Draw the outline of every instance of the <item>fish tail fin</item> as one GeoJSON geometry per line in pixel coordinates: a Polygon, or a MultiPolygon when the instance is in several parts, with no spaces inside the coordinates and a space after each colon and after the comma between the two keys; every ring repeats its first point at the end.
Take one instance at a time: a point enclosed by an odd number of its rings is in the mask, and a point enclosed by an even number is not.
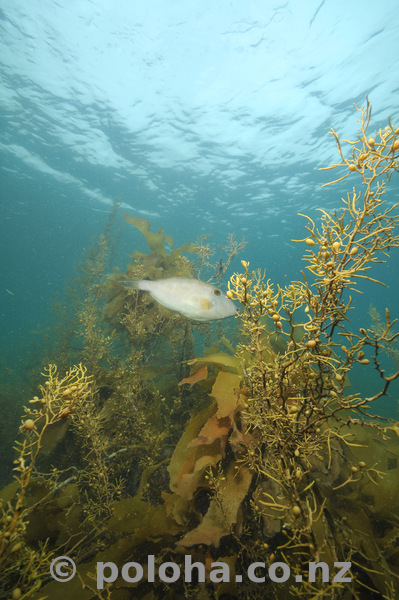
{"type": "Polygon", "coordinates": [[[140,286],[141,280],[124,280],[120,281],[120,283],[123,287],[128,288],[126,289],[136,290],[140,289],[140,286]]]}

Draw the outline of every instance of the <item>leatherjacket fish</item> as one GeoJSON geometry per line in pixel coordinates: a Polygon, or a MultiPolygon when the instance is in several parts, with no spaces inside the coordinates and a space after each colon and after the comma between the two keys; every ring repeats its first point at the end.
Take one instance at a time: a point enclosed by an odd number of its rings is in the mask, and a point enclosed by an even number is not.
{"type": "Polygon", "coordinates": [[[172,277],[158,280],[126,280],[119,282],[125,287],[129,289],[146,291],[158,302],[163,306],[171,310],[179,313],[190,319],[198,321],[205,321],[221,319],[235,315],[237,311],[233,302],[225,296],[219,288],[209,283],[197,279],[193,279],[185,277],[172,277]]]}

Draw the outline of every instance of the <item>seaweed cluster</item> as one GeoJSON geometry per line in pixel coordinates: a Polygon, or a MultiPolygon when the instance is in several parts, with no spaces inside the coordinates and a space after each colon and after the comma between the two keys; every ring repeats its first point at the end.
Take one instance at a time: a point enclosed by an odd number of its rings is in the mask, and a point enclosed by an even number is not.
{"type": "Polygon", "coordinates": [[[62,375],[52,363],[44,373],[44,381],[26,409],[16,447],[15,481],[1,491],[2,509],[0,526],[1,598],[45,598],[122,600],[262,598],[276,600],[288,597],[338,599],[396,598],[399,593],[399,430],[396,404],[391,402],[392,418],[380,418],[373,407],[378,399],[388,396],[399,370],[388,372],[383,360],[388,354],[396,361],[398,332],[387,310],[383,319],[374,311],[370,323],[358,329],[351,326],[352,295],[366,280],[377,281],[369,268],[387,258],[390,249],[399,245],[397,207],[384,200],[390,177],[399,166],[399,131],[391,124],[369,136],[371,106],[359,109],[360,131],[346,158],[337,134],[333,132],[341,162],[331,166],[345,172],[331,184],[356,175],[361,185],[342,200],[342,208],[330,214],[322,209],[319,222],[307,217],[304,255],[305,266],[301,279],[281,288],[242,260],[242,271],[230,277],[227,295],[240,303],[239,332],[216,325],[196,325],[162,307],[140,291],[130,294],[118,283],[125,278],[192,276],[208,272],[214,280],[222,276],[243,245],[231,237],[226,245],[226,258],[211,266],[211,249],[205,239],[173,249],[173,239],[162,231],[152,232],[148,221],[127,215],[124,219],[144,235],[151,253],[134,252],[125,274],[117,271],[106,278],[104,268],[110,237],[102,238],[85,272],[92,274],[81,287],[67,339],[77,342],[61,345],[60,362],[80,363],[62,375]],[[204,580],[199,570],[193,580],[158,578],[148,583],[148,556],[154,556],[155,568],[171,560],[183,571],[187,555],[204,565],[204,580]],[[133,560],[143,566],[144,578],[107,580],[97,590],[95,565],[99,562],[122,565],[133,560]],[[61,555],[72,557],[77,566],[76,576],[64,584],[51,579],[49,568],[53,557],[61,555]],[[356,369],[364,369],[364,378],[376,379],[379,389],[366,397],[350,387],[349,376],[356,369]],[[291,578],[266,576],[276,562],[289,564],[291,578]],[[345,580],[334,579],[337,564],[351,563],[345,580]],[[248,568],[257,561],[258,584],[247,578],[248,568]]]}

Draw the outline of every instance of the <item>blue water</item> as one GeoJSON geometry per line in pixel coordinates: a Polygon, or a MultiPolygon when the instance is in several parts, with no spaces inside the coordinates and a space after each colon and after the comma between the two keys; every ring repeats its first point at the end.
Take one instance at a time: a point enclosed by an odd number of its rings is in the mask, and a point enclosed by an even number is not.
{"type": "MultiPolygon", "coordinates": [[[[335,0],[225,2],[139,1],[73,0],[69,2],[16,0],[0,3],[1,103],[0,176],[1,201],[0,236],[2,263],[0,298],[1,357],[12,368],[22,363],[29,348],[41,343],[36,328],[46,320],[55,292],[60,294],[93,235],[101,233],[113,200],[119,197],[123,210],[150,220],[155,231],[160,226],[174,237],[177,245],[209,232],[212,244],[224,244],[228,232],[246,236],[248,245],[242,256],[280,285],[300,277],[302,248],[290,241],[303,235],[304,220],[296,215],[303,211],[313,216],[317,207],[332,209],[357,179],[332,188],[320,188],[332,175],[317,170],[337,160],[335,144],[328,132],[331,126],[343,137],[355,138],[358,123],[353,104],[363,105],[367,94],[374,108],[373,129],[385,124],[389,115],[398,121],[399,40],[399,9],[397,0],[351,2],[335,0]]],[[[389,287],[365,286],[366,293],[355,301],[365,315],[371,302],[398,315],[398,253],[393,252],[389,264],[379,272],[389,287]]],[[[122,269],[128,261],[127,254],[137,248],[145,249],[143,238],[119,217],[120,234],[115,262],[122,269]]],[[[398,197],[398,177],[391,180],[389,201],[398,197]]]]}

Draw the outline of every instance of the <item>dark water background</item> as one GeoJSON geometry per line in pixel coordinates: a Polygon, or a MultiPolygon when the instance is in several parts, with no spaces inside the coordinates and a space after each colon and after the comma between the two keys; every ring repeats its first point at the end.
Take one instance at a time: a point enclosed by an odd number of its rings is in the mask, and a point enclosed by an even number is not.
{"type": "MultiPolygon", "coordinates": [[[[2,368],[23,371],[40,352],[42,342],[37,326],[47,323],[54,294],[63,294],[65,285],[93,236],[101,233],[113,200],[119,197],[123,210],[150,220],[154,231],[161,226],[179,245],[209,232],[211,244],[224,244],[228,233],[246,237],[247,247],[242,255],[253,268],[265,269],[272,280],[283,285],[299,277],[303,247],[290,241],[304,236],[304,220],[296,214],[304,212],[314,217],[316,208],[332,209],[339,206],[339,198],[356,184],[356,176],[330,188],[320,188],[332,174],[317,171],[337,159],[334,142],[327,132],[333,126],[342,137],[355,138],[358,123],[353,104],[363,105],[367,94],[375,110],[371,130],[384,126],[389,115],[398,123],[399,40],[399,8],[396,0],[355,2],[350,4],[340,0],[221,2],[110,2],[104,0],[24,2],[0,2],[1,115],[0,168],[1,209],[0,218],[1,269],[0,308],[0,359],[2,368]]],[[[364,285],[364,295],[357,295],[353,321],[359,326],[371,326],[368,311],[371,302],[381,312],[388,306],[393,317],[399,315],[398,252],[394,250],[388,264],[374,271],[388,286],[364,285]]],[[[142,235],[125,223],[119,214],[114,264],[123,269],[128,261],[128,253],[136,249],[147,250],[142,235]]],[[[392,388],[390,405],[380,402],[381,412],[389,414],[398,407],[398,386],[392,388]]],[[[359,372],[352,375],[352,384],[368,394],[371,383],[359,372]]],[[[387,201],[398,200],[398,177],[391,178],[387,201]]],[[[231,267],[241,269],[238,259],[231,267]]]]}

